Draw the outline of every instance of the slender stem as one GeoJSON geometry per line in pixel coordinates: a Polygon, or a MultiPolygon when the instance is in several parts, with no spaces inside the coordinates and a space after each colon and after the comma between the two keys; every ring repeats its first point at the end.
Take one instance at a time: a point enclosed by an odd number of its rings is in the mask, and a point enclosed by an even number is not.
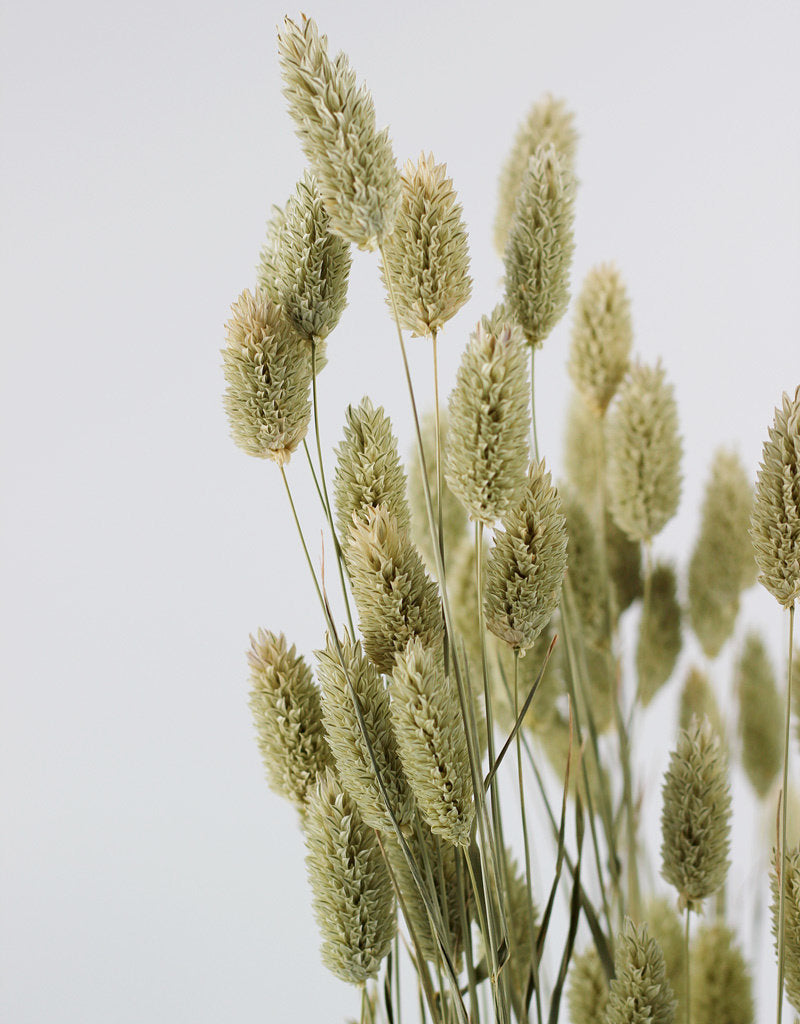
{"type": "MultiPolygon", "coordinates": [[[[445,567],[445,555],[443,521],[443,489],[441,451],[441,432],[439,392],[438,357],[438,347],[437,343],[438,333],[435,329],[431,334],[432,340],[434,387],[435,433],[436,487],[437,491],[438,539],[441,561],[445,567]]],[[[444,579],[441,586],[445,586],[444,579]]]]}
{"type": "Polygon", "coordinates": [[[535,345],[530,345],[530,380],[531,398],[532,428],[533,450],[537,464],[540,460],[535,410],[535,390],[534,377],[535,355],[535,345]]]}
{"type": "Polygon", "coordinates": [[[795,603],[789,608],[789,637],[788,674],[785,719],[783,772],[781,802],[781,838],[779,856],[779,869],[780,889],[778,934],[779,938],[778,959],[778,986],[777,1023],[781,1024],[782,1016],[785,967],[785,907],[786,873],[788,768],[790,745],[790,730],[792,698],[793,642],[795,603]]]}
{"type": "Polygon", "coordinates": [[[684,950],[685,994],[685,1016],[686,1024],[690,1024],[691,1008],[690,978],[691,976],[690,968],[689,945],[690,923],[690,907],[687,902],[684,938],[684,950]]]}

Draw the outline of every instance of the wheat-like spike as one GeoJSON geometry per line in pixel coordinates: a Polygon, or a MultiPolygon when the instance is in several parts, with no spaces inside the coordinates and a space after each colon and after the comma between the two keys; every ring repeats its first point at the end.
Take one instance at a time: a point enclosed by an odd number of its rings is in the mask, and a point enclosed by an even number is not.
{"type": "Polygon", "coordinates": [[[379,672],[391,673],[397,655],[404,651],[410,638],[418,637],[426,647],[435,648],[441,643],[443,624],[437,585],[426,574],[421,558],[407,533],[399,528],[396,516],[382,505],[366,508],[363,522],[355,518],[351,527],[347,558],[355,600],[359,611],[364,650],[379,672]]]}
{"type": "Polygon", "coordinates": [[[650,937],[646,925],[636,926],[628,917],[618,938],[615,955],[615,976],[610,985],[610,991],[605,1013],[601,1020],[606,1024],[673,1024],[675,1017],[675,1001],[667,978],[663,954],[656,940],[650,937]]]}
{"type": "Polygon", "coordinates": [[[304,823],[307,852],[306,862],[314,912],[322,938],[322,962],[340,979],[358,985],[375,976],[391,946],[397,923],[394,893],[389,873],[373,830],[362,821],[355,802],[330,769],[321,779],[317,788],[310,798],[304,823]]]}
{"type": "Polygon", "coordinates": [[[328,635],[326,648],[316,652],[319,679],[322,690],[322,717],[329,744],[342,782],[357,804],[362,818],[367,825],[385,832],[394,832],[394,826],[382,793],[354,706],[351,687],[358,698],[375,760],[395,819],[405,831],[410,827],[414,811],[413,797],[403,772],[391,723],[389,694],[381,677],[363,654],[360,643],[345,635],[337,647],[328,635]]]}
{"type": "Polygon", "coordinates": [[[722,923],[704,923],[693,940],[691,952],[691,1021],[695,1024],[754,1024],[755,1019],[751,977],[745,960],[736,943],[733,931],[722,923]]]}
{"type": "Polygon", "coordinates": [[[248,653],[251,687],[249,703],[257,733],[257,740],[271,788],[291,800],[301,812],[305,810],[309,795],[320,773],[334,763],[323,726],[319,694],[310,670],[293,645],[289,647],[284,635],[259,630],[256,636],[251,638],[251,648],[248,653]]]}
{"type": "Polygon", "coordinates": [[[682,647],[681,624],[681,611],[677,596],[677,577],[673,567],[660,561],[652,568],[649,598],[640,620],[636,659],[638,682],[638,696],[643,706],[647,706],[671,676],[682,647]]]}
{"type": "Polygon", "coordinates": [[[572,491],[561,491],[568,537],[569,565],[567,572],[571,597],[578,615],[583,634],[588,644],[598,646],[607,643],[609,632],[607,600],[607,582],[602,568],[596,530],[584,505],[572,491]]]}
{"type": "Polygon", "coordinates": [[[735,688],[738,699],[738,730],[742,746],[742,765],[758,796],[764,800],[780,772],[783,761],[783,734],[784,702],[777,689],[775,673],[763,640],[755,631],[746,636],[735,670],[735,688]]]}
{"type": "Polygon", "coordinates": [[[707,718],[700,723],[695,717],[688,728],[679,734],[676,748],[671,754],[662,789],[662,875],[678,892],[680,909],[694,909],[699,902],[716,892],[724,883],[729,864],[731,799],[728,781],[727,763],[719,737],[715,735],[707,718]]]}
{"type": "Polygon", "coordinates": [[[602,264],[590,270],[578,297],[573,326],[569,370],[573,382],[595,414],[600,418],[604,415],[628,369],[633,338],[629,298],[618,270],[610,264],[602,264]]]}
{"type": "Polygon", "coordinates": [[[334,480],[334,500],[338,532],[343,544],[348,538],[354,515],[362,522],[367,522],[367,510],[382,506],[394,513],[399,531],[407,531],[410,520],[406,491],[406,478],[390,420],[381,406],[375,407],[368,397],[364,397],[357,407],[347,406],[343,438],[336,450],[336,464],[334,480]]]}
{"type": "Polygon", "coordinates": [[[723,752],[727,753],[728,746],[725,722],[712,686],[708,676],[695,666],[691,666],[685,677],[679,700],[678,728],[683,731],[688,729],[694,716],[701,721],[704,717],[709,720],[713,732],[720,740],[723,752]]]}
{"type": "Polygon", "coordinates": [[[530,160],[521,184],[514,211],[504,258],[505,274],[505,302],[509,311],[519,323],[530,346],[540,347],[565,312],[569,301],[569,277],[574,245],[573,231],[576,182],[569,163],[552,145],[538,148],[530,160]]]}
{"type": "MultiPolygon", "coordinates": [[[[470,298],[472,283],[469,274],[468,238],[462,211],[445,164],[436,164],[432,155],[423,153],[416,164],[409,160],[401,174],[401,195],[394,227],[383,246],[384,264],[380,267],[384,283],[391,282],[401,326],[419,338],[437,333],[470,298]]],[[[390,308],[395,310],[388,297],[390,308]]]]}
{"type": "Polygon", "coordinates": [[[487,628],[511,647],[523,651],[531,647],[558,605],[567,563],[567,541],[566,524],[561,508],[559,495],[541,461],[530,466],[527,485],[520,503],[512,508],[503,520],[503,529],[496,534],[487,568],[484,602],[487,628]]]}
{"type": "Polygon", "coordinates": [[[663,898],[653,899],[647,906],[644,915],[648,929],[661,948],[665,964],[667,978],[671,986],[676,1003],[676,1022],[685,1018],[685,1001],[686,997],[684,925],[678,915],[673,903],[663,898]]]}
{"type": "MultiPolygon", "coordinates": [[[[800,1014],[800,848],[795,847],[787,850],[784,859],[785,883],[784,932],[784,988],[786,996],[795,1010],[800,1014]]],[[[778,854],[773,849],[773,862],[770,877],[772,900],[772,930],[776,951],[778,948],[780,891],[781,881],[777,871],[778,854]]]]}
{"type": "Polygon", "coordinates": [[[287,17],[277,39],[285,94],[305,154],[318,181],[321,194],[331,220],[332,230],[362,249],[374,249],[380,246],[393,227],[400,193],[399,176],[387,129],[377,130],[373,100],[365,85],[358,85],[347,56],[340,52],[333,61],[328,54],[327,37],[319,34],[316,22],[304,16],[299,25],[287,17]]]}
{"type": "Polygon", "coordinates": [[[248,454],[273,460],[280,466],[285,464],[306,435],[311,414],[310,393],[311,371],[310,353],[283,316],[281,308],[272,303],[265,293],[244,290],[231,308],[232,316],[226,325],[226,347],[222,350],[224,374],[227,385],[223,401],[235,443],[248,454]]]}
{"type": "Polygon", "coordinates": [[[494,324],[484,317],[477,326],[463,355],[449,404],[449,426],[447,438],[445,475],[449,488],[458,498],[473,520],[492,526],[518,500],[525,487],[525,474],[529,456],[528,438],[530,427],[528,379],[523,347],[524,341],[520,329],[511,323],[494,324]]]}
{"type": "Polygon", "coordinates": [[[594,946],[591,946],[573,958],[570,970],[567,998],[570,1021],[574,1024],[595,1024],[602,1020],[609,996],[609,986],[601,960],[594,946]]]}
{"type": "Polygon", "coordinates": [[[606,539],[608,570],[613,586],[616,614],[620,615],[630,607],[634,601],[643,596],[644,590],[642,563],[641,544],[631,540],[617,525],[607,509],[605,515],[606,539]]]}
{"type": "Polygon", "coordinates": [[[455,684],[451,676],[445,675],[439,648],[428,648],[417,638],[412,638],[397,659],[393,670],[391,713],[401,761],[421,814],[433,832],[455,845],[468,846],[475,812],[472,796],[470,765],[462,716],[455,684]]]}
{"type": "Polygon", "coordinates": [[[692,626],[708,658],[715,658],[725,641],[731,636],[738,613],[741,590],[755,582],[756,566],[748,531],[753,504],[753,489],[739,457],[735,453],[719,450],[714,457],[702,507],[700,532],[689,564],[688,579],[689,613],[692,626]]]}
{"type": "Polygon", "coordinates": [[[516,203],[529,161],[539,147],[553,145],[569,167],[574,168],[577,134],[574,125],[574,115],[567,108],[564,100],[545,94],[532,108],[517,130],[512,147],[500,175],[498,209],[495,223],[494,238],[496,249],[502,258],[505,251],[516,203]]]}
{"type": "Polygon", "coordinates": [[[605,421],[595,416],[583,397],[577,390],[573,390],[568,402],[563,447],[563,458],[567,481],[575,491],[590,507],[596,500],[605,471],[603,457],[605,421]]]}
{"type": "Polygon", "coordinates": [[[785,607],[790,608],[800,594],[800,385],[792,398],[783,393],[781,408],[776,408],[773,424],[769,429],[768,438],[763,447],[761,464],[758,474],[750,530],[757,565],[760,571],[759,582],[785,607]]]}

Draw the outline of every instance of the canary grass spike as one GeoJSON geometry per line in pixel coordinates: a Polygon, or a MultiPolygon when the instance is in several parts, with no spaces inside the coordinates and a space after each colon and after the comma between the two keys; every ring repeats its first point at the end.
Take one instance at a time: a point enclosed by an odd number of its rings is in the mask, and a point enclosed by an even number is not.
{"type": "Polygon", "coordinates": [[[257,740],[271,788],[291,800],[301,812],[305,810],[309,796],[320,774],[334,763],[323,726],[319,694],[309,668],[294,646],[289,647],[284,636],[261,630],[251,640],[251,648],[248,653],[251,687],[249,703],[257,733],[257,740]]]}
{"type": "Polygon", "coordinates": [[[473,520],[492,526],[519,499],[525,487],[525,477],[529,454],[528,436],[530,431],[529,390],[523,337],[519,328],[509,323],[492,324],[484,317],[477,326],[463,355],[449,404],[449,427],[447,436],[445,478],[450,489],[458,498],[473,520]]]}
{"type": "Polygon", "coordinates": [[[628,917],[618,938],[615,955],[615,977],[611,984],[605,1014],[599,1019],[606,1024],[672,1024],[675,1020],[675,1001],[667,978],[663,954],[656,940],[650,937],[646,925],[636,926],[628,917]]]}
{"type": "Polygon", "coordinates": [[[529,344],[539,348],[565,312],[569,301],[569,273],[574,248],[573,231],[576,182],[569,163],[553,146],[539,147],[530,160],[524,175],[514,210],[504,259],[505,271],[505,302],[508,309],[521,326],[529,344]]]}
{"type": "Polygon", "coordinates": [[[738,730],[741,741],[742,765],[759,798],[764,799],[771,789],[781,770],[783,759],[783,733],[784,703],[777,689],[775,673],[762,638],[756,632],[750,632],[745,639],[743,648],[736,664],[735,675],[735,688],[738,699],[738,730]]]}
{"type": "Polygon", "coordinates": [[[594,415],[581,394],[574,390],[569,401],[564,434],[563,457],[568,482],[585,503],[591,506],[596,499],[605,471],[603,457],[605,422],[594,415]]]}
{"type": "Polygon", "coordinates": [[[657,535],[677,511],[681,490],[681,465],[682,447],[678,426],[677,410],[672,386],[668,384],[661,366],[649,367],[635,362],[621,388],[609,424],[608,434],[609,456],[608,477],[610,508],[615,521],[632,540],[646,541],[657,535]]]}
{"type": "Polygon", "coordinates": [[[542,462],[530,466],[527,484],[521,502],[510,510],[496,536],[487,567],[484,601],[488,629],[511,647],[523,651],[531,647],[549,620],[560,600],[562,585],[567,563],[567,541],[566,522],[561,510],[560,499],[542,462]]]}
{"type": "Polygon", "coordinates": [[[362,249],[377,249],[392,229],[400,193],[400,180],[387,129],[377,130],[373,100],[365,85],[359,85],[347,57],[340,52],[332,61],[328,53],[327,36],[320,35],[315,21],[303,17],[299,25],[287,17],[277,39],[284,84],[284,94],[306,157],[318,182],[323,201],[330,217],[332,230],[362,249]]]}
{"type": "Polygon", "coordinates": [[[410,826],[414,812],[413,798],[402,770],[391,722],[389,694],[375,668],[362,653],[361,645],[345,635],[337,647],[328,635],[326,650],[316,651],[319,678],[322,691],[322,717],[329,744],[342,782],[357,804],[362,818],[367,825],[394,834],[392,815],[405,832],[410,826]],[[360,704],[370,743],[392,814],[387,808],[355,710],[351,686],[360,704]]]}
{"type": "Polygon", "coordinates": [[[638,682],[638,696],[643,706],[647,706],[671,675],[682,647],[681,624],[681,611],[677,596],[677,578],[674,568],[668,564],[659,562],[654,567],[651,575],[649,599],[640,619],[636,659],[638,682]]]}
{"type": "Polygon", "coordinates": [[[343,542],[348,538],[354,515],[362,522],[367,522],[367,510],[382,506],[394,514],[399,531],[408,530],[410,518],[406,494],[406,478],[390,420],[381,406],[375,407],[368,397],[364,397],[357,407],[348,406],[345,419],[344,437],[336,449],[336,464],[334,482],[334,502],[339,535],[343,542]]]}
{"type": "Polygon", "coordinates": [[[709,721],[693,719],[688,729],[680,733],[676,748],[671,754],[662,790],[662,875],[678,892],[680,909],[695,909],[698,903],[718,890],[724,882],[727,873],[730,836],[731,799],[727,773],[727,761],[722,752],[720,740],[713,732],[709,721]]]}
{"type": "Polygon", "coordinates": [[[570,585],[570,592],[576,608],[586,641],[590,644],[599,645],[607,643],[608,635],[607,582],[602,570],[596,532],[589,515],[582,503],[571,491],[563,493],[563,507],[567,525],[569,561],[567,575],[570,585]]]}
{"type": "Polygon", "coordinates": [[[615,600],[615,611],[619,616],[638,598],[643,597],[644,585],[642,569],[641,544],[631,540],[617,525],[607,509],[605,517],[608,570],[612,581],[615,600]]]}
{"type": "Polygon", "coordinates": [[[786,608],[791,607],[800,594],[800,385],[792,399],[784,392],[781,407],[775,410],[774,420],[763,448],[761,465],[758,474],[750,530],[757,565],[760,571],[759,581],[786,608]]]}
{"type": "Polygon", "coordinates": [[[406,532],[400,529],[396,516],[382,505],[375,508],[366,508],[364,521],[354,520],[350,530],[350,542],[347,555],[354,597],[359,611],[364,650],[379,672],[391,673],[397,655],[404,651],[409,640],[417,636],[426,647],[435,648],[441,643],[443,624],[437,585],[426,574],[421,558],[406,532]]]}
{"type": "Polygon", "coordinates": [[[391,712],[401,761],[421,814],[433,832],[454,845],[468,846],[475,812],[472,796],[472,784],[469,757],[457,691],[452,677],[445,675],[439,649],[426,647],[420,639],[413,638],[398,658],[393,670],[391,712]]]}
{"type": "Polygon", "coordinates": [[[736,943],[734,934],[730,928],[721,923],[703,924],[692,943],[691,956],[691,1024],[754,1024],[754,1007],[751,978],[746,962],[736,943]]]}
{"type": "Polygon", "coordinates": [[[396,931],[397,920],[392,882],[373,830],[363,822],[355,802],[331,770],[321,777],[317,790],[310,797],[304,825],[307,850],[306,862],[315,916],[322,936],[322,962],[340,979],[358,985],[376,976],[382,961],[388,953],[396,931]]]}
{"type": "Polygon", "coordinates": [[[529,161],[539,147],[552,145],[570,168],[574,168],[577,138],[573,114],[567,109],[565,101],[546,94],[535,104],[517,130],[512,147],[500,175],[498,208],[494,232],[495,245],[500,256],[504,255],[516,203],[529,161]]]}
{"type": "Polygon", "coordinates": [[[573,382],[595,414],[602,418],[628,369],[633,337],[629,298],[618,270],[610,265],[604,264],[592,269],[587,276],[578,298],[573,326],[569,370],[573,382]]]}
{"type": "Polygon", "coordinates": [[[682,730],[687,730],[690,726],[693,716],[701,721],[705,716],[709,721],[713,732],[720,740],[723,752],[727,752],[726,726],[712,686],[706,674],[695,666],[691,666],[686,676],[679,699],[678,727],[682,730]]]}
{"type": "Polygon", "coordinates": [[[381,268],[382,276],[391,280],[401,326],[417,337],[432,335],[440,330],[470,298],[472,284],[469,274],[468,237],[461,209],[445,164],[435,164],[432,154],[422,154],[417,163],[407,162],[401,176],[401,197],[393,230],[383,244],[385,263],[381,268]]]}
{"type": "MultiPolygon", "coordinates": [[[[784,861],[785,871],[784,944],[784,988],[786,996],[794,1009],[800,1014],[800,848],[787,849],[784,861]]],[[[779,930],[779,912],[781,881],[776,869],[778,857],[773,850],[773,868],[770,875],[772,898],[772,931],[777,950],[779,930]]]]}
{"type": "Polygon", "coordinates": [[[648,929],[661,948],[664,959],[667,977],[676,1001],[676,1021],[680,1022],[685,1019],[685,1005],[686,991],[684,925],[677,913],[672,902],[662,898],[652,900],[647,906],[644,915],[648,929]]]}
{"type": "Polygon", "coordinates": [[[226,325],[226,347],[222,350],[224,374],[227,385],[224,402],[234,442],[247,454],[270,459],[283,466],[306,435],[311,415],[310,393],[311,371],[310,353],[286,320],[280,307],[271,302],[266,293],[244,290],[231,308],[232,316],[226,325]]]}
{"type": "Polygon", "coordinates": [[[748,531],[753,504],[753,489],[739,457],[733,453],[719,450],[714,457],[702,507],[700,532],[689,564],[688,581],[689,613],[692,627],[708,657],[715,658],[725,641],[731,636],[738,613],[741,591],[755,582],[756,566],[748,531]]]}
{"type": "Polygon", "coordinates": [[[594,946],[589,947],[574,957],[571,965],[567,995],[569,1018],[572,1024],[596,1024],[604,1019],[603,1015],[608,1001],[609,993],[608,981],[600,958],[594,946]]]}

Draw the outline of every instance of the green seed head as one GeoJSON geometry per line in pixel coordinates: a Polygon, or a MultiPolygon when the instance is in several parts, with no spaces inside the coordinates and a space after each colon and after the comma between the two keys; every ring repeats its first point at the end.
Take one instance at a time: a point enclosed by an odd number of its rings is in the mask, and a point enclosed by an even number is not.
{"type": "Polygon", "coordinates": [[[666,974],[676,1000],[676,1022],[685,1018],[685,967],[684,926],[676,911],[673,903],[663,898],[653,900],[648,904],[644,916],[648,929],[661,948],[665,963],[666,974]]]}
{"type": "Polygon", "coordinates": [[[682,647],[681,626],[681,611],[677,597],[677,580],[675,571],[669,564],[657,563],[652,571],[648,604],[643,610],[640,621],[636,660],[638,680],[638,697],[646,707],[671,675],[682,647]]]}
{"type": "Polygon", "coordinates": [[[673,1024],[675,1017],[675,1001],[667,978],[663,954],[656,940],[648,936],[647,925],[636,926],[628,918],[618,939],[615,956],[615,977],[610,986],[610,992],[603,1020],[604,1024],[673,1024]]]}
{"type": "Polygon", "coordinates": [[[603,1015],[608,1001],[609,991],[608,983],[603,965],[594,946],[590,946],[582,953],[574,957],[570,971],[567,998],[571,1024],[596,1024],[604,1019],[603,1015]]]}
{"type": "Polygon", "coordinates": [[[783,754],[782,728],[783,724],[783,702],[778,692],[774,670],[762,638],[752,631],[746,638],[735,669],[735,688],[738,699],[738,730],[742,746],[742,764],[749,779],[760,798],[764,799],[778,776],[782,766],[783,754]]]}
{"type": "Polygon", "coordinates": [[[735,941],[734,933],[722,923],[702,925],[692,944],[691,955],[691,1019],[694,1024],[753,1024],[755,1019],[751,977],[747,965],[735,941]]]}
{"type": "MultiPolygon", "coordinates": [[[[784,929],[784,964],[785,968],[784,983],[785,994],[796,1011],[800,1014],[800,849],[796,847],[786,851],[784,862],[786,875],[785,884],[784,929]]],[[[777,952],[779,929],[779,912],[781,881],[776,869],[778,858],[773,850],[773,869],[770,876],[772,899],[772,930],[777,952]]]]}

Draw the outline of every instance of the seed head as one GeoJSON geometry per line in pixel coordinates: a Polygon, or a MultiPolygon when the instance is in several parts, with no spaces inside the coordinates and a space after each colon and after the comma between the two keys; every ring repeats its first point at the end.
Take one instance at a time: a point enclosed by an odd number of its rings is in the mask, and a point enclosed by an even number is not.
{"type": "Polygon", "coordinates": [[[563,455],[567,479],[570,485],[585,502],[591,504],[595,501],[605,472],[603,457],[605,421],[600,419],[593,413],[580,392],[573,391],[569,403],[564,435],[563,455]]]}
{"type": "Polygon", "coordinates": [[[357,85],[355,74],[346,56],[340,52],[333,61],[328,54],[327,37],[319,34],[315,21],[303,17],[299,25],[287,17],[277,39],[284,84],[284,94],[306,157],[318,182],[323,201],[330,217],[332,230],[362,249],[376,249],[392,229],[400,191],[399,177],[387,129],[377,131],[373,100],[365,85],[357,85]]]}
{"type": "Polygon", "coordinates": [[[615,956],[615,977],[610,986],[610,992],[603,1020],[604,1024],[672,1024],[675,1019],[675,1001],[667,978],[663,954],[656,940],[648,936],[647,925],[636,926],[627,918],[618,939],[615,956]]]}
{"type": "Polygon", "coordinates": [[[605,515],[607,551],[609,572],[611,577],[615,599],[615,611],[619,616],[637,599],[643,596],[643,588],[641,544],[632,540],[617,526],[607,509],[605,515]]]}
{"type": "Polygon", "coordinates": [[[684,928],[672,901],[661,898],[652,900],[648,905],[644,917],[647,923],[648,929],[661,948],[665,964],[666,974],[676,1000],[676,1021],[683,1020],[681,1013],[685,1018],[685,971],[684,928]]]}
{"type": "MultiPolygon", "coordinates": [[[[785,993],[794,1009],[800,1014],[800,847],[786,850],[784,861],[784,868],[786,873],[785,886],[784,927],[784,983],[785,993]]],[[[781,880],[777,870],[778,855],[773,850],[773,866],[770,876],[772,899],[772,931],[777,952],[779,931],[779,912],[781,880]]]]}
{"type": "Polygon", "coordinates": [[[259,630],[256,637],[251,637],[251,649],[248,653],[251,687],[250,706],[257,732],[257,740],[271,788],[291,800],[301,812],[305,810],[309,795],[318,777],[333,761],[323,726],[319,695],[310,670],[293,645],[289,648],[285,636],[259,630]]]}
{"type": "Polygon", "coordinates": [[[396,933],[396,910],[391,879],[373,830],[363,822],[354,801],[331,770],[321,778],[318,788],[310,798],[304,825],[307,850],[306,862],[316,920],[322,936],[322,962],[340,979],[357,985],[376,975],[396,933]]]}
{"type": "Polygon", "coordinates": [[[595,528],[585,507],[573,493],[569,492],[564,494],[563,504],[568,536],[569,566],[567,574],[570,584],[570,591],[586,641],[592,645],[601,645],[608,637],[607,582],[602,570],[595,528]]]}
{"type": "Polygon", "coordinates": [[[727,754],[726,727],[712,686],[706,674],[693,665],[686,676],[679,700],[679,729],[687,731],[694,716],[699,720],[706,718],[710,721],[712,731],[720,740],[722,751],[727,754]]]}
{"type": "Polygon", "coordinates": [[[677,580],[675,570],[667,563],[657,563],[652,570],[649,599],[640,619],[636,659],[638,682],[638,695],[643,706],[647,706],[671,675],[682,647],[681,624],[681,611],[677,596],[677,580]]]}
{"type": "Polygon", "coordinates": [[[508,323],[493,327],[487,318],[483,318],[474,332],[462,358],[449,406],[449,422],[445,475],[448,485],[474,520],[490,525],[503,516],[519,498],[525,487],[525,472],[529,455],[528,433],[530,428],[528,384],[522,334],[518,327],[508,323]]]}
{"type": "Polygon", "coordinates": [[[609,462],[608,473],[610,508],[616,522],[632,540],[646,541],[658,534],[677,511],[681,489],[680,463],[682,452],[673,388],[666,381],[664,372],[660,364],[652,368],[636,362],[623,384],[609,424],[609,462]]]}
{"type": "Polygon", "coordinates": [[[738,730],[742,745],[742,764],[749,779],[760,798],[765,798],[781,770],[783,758],[782,728],[783,720],[783,703],[777,689],[775,673],[762,638],[756,632],[750,632],[746,638],[735,669],[735,687],[739,704],[738,730]]]}
{"type": "Polygon", "coordinates": [[[384,244],[385,265],[381,267],[384,283],[391,282],[401,325],[417,337],[428,336],[438,331],[469,300],[472,284],[469,274],[468,238],[462,211],[445,164],[435,164],[432,154],[422,153],[417,165],[408,160],[401,175],[401,196],[394,227],[384,244]]]}
{"type": "Polygon", "coordinates": [[[608,982],[601,960],[594,946],[590,946],[574,958],[571,969],[567,998],[571,1024],[593,1024],[604,1019],[603,1014],[607,1005],[609,993],[608,982]]]}
{"type": "Polygon", "coordinates": [[[260,253],[256,274],[258,287],[265,293],[273,303],[280,304],[279,265],[279,256],[283,243],[283,235],[286,226],[287,210],[288,202],[283,208],[274,204],[267,224],[266,241],[260,253]]]}
{"type": "Polygon", "coordinates": [[[528,163],[516,202],[504,258],[505,270],[505,301],[511,313],[521,326],[529,344],[539,348],[565,311],[569,301],[569,275],[574,246],[573,239],[575,180],[570,164],[553,146],[539,147],[528,163]]]}
{"type": "Polygon", "coordinates": [[[781,407],[776,409],[773,424],[769,429],[769,436],[763,447],[762,460],[758,474],[750,530],[760,575],[759,580],[785,608],[790,608],[800,593],[800,385],[792,399],[784,392],[781,407]]]}
{"type": "Polygon", "coordinates": [[[706,924],[702,925],[692,944],[691,957],[691,1020],[696,1024],[753,1024],[755,1018],[751,978],[747,965],[735,941],[734,933],[722,923],[706,924]]]}
{"type": "Polygon", "coordinates": [[[717,891],[725,881],[729,862],[731,800],[727,774],[727,761],[722,752],[720,740],[713,732],[707,718],[701,724],[694,718],[688,729],[679,734],[676,750],[671,755],[662,790],[662,876],[679,891],[679,908],[694,908],[696,904],[717,891]]]}
{"type": "Polygon", "coordinates": [[[281,308],[273,304],[265,293],[244,290],[232,307],[232,318],[226,323],[227,343],[222,352],[224,373],[227,384],[224,401],[234,441],[245,453],[262,458],[270,458],[280,466],[286,463],[307,432],[311,411],[309,396],[311,373],[310,353],[284,317],[281,308]]]}

